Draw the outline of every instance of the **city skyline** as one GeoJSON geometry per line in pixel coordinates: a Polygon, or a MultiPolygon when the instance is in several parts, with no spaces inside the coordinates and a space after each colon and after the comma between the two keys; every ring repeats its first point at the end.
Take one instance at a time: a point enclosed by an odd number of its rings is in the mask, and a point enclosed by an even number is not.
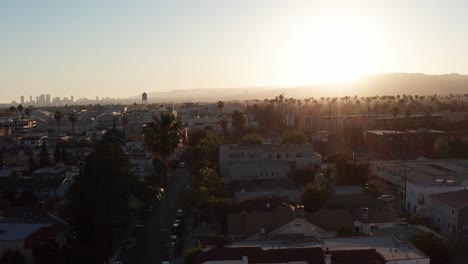
{"type": "Polygon", "coordinates": [[[139,91],[160,92],[174,89],[309,85],[347,80],[366,75],[391,72],[419,72],[429,74],[459,73],[467,75],[468,63],[465,50],[468,40],[463,27],[468,21],[464,13],[468,8],[466,1],[452,1],[448,4],[435,1],[287,1],[189,1],[185,2],[143,1],[132,3],[121,1],[99,1],[64,2],[51,1],[0,2],[0,32],[5,38],[0,44],[0,84],[3,102],[19,101],[22,94],[26,102],[30,94],[53,94],[61,97],[73,95],[77,97],[128,97],[138,95],[139,91]]]}

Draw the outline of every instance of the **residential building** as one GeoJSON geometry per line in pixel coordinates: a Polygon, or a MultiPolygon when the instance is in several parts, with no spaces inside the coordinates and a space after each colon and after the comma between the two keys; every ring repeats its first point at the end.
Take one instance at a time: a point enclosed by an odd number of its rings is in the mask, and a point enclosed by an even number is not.
{"type": "Polygon", "coordinates": [[[26,264],[31,264],[35,263],[33,253],[34,249],[42,242],[49,239],[56,241],[61,246],[63,246],[63,232],[51,223],[2,223],[0,225],[0,256],[4,252],[10,249],[14,251],[18,250],[22,256],[24,256],[26,264]]]}
{"type": "Polygon", "coordinates": [[[197,263],[204,264],[237,264],[260,263],[273,263],[284,264],[291,263],[314,264],[353,264],[357,263],[362,264],[430,264],[430,258],[408,243],[404,243],[391,237],[349,237],[347,238],[340,238],[324,239],[320,241],[296,243],[282,240],[280,241],[242,241],[234,242],[223,247],[214,248],[203,253],[199,257],[197,263]]]}
{"type": "Polygon", "coordinates": [[[451,192],[466,189],[461,184],[452,180],[440,180],[440,179],[433,182],[418,182],[408,181],[406,184],[406,189],[405,208],[406,212],[423,217],[429,217],[431,213],[431,209],[433,200],[433,196],[440,193],[451,192]]]}
{"type": "Polygon", "coordinates": [[[144,153],[129,153],[128,156],[131,167],[131,171],[133,175],[138,177],[142,179],[144,178],[151,177],[154,173],[154,169],[153,160],[151,156],[151,155],[144,153]]]}
{"type": "Polygon", "coordinates": [[[219,151],[220,173],[228,182],[235,181],[250,180],[261,180],[284,179],[288,178],[294,171],[321,165],[321,157],[315,153],[312,145],[308,144],[301,145],[289,144],[238,145],[234,144],[228,145],[221,145],[219,151]]]}
{"type": "Polygon", "coordinates": [[[402,161],[370,161],[370,172],[372,181],[384,189],[388,189],[392,191],[398,191],[405,194],[401,198],[405,208],[406,212],[425,217],[429,217],[432,204],[432,195],[439,193],[461,190],[468,186],[468,162],[461,160],[433,160],[425,158],[420,158],[416,160],[402,161]]]}
{"type": "Polygon", "coordinates": [[[436,194],[432,196],[433,202],[431,212],[431,220],[432,224],[440,228],[442,232],[463,240],[468,242],[468,190],[462,190],[458,191],[436,194]]]}
{"type": "Polygon", "coordinates": [[[365,143],[369,152],[378,153],[386,155],[389,157],[406,157],[408,158],[412,156],[423,156],[432,157],[434,154],[434,144],[439,137],[447,138],[448,142],[453,142],[459,139],[461,139],[458,133],[452,132],[448,132],[437,130],[433,130],[421,128],[417,130],[374,130],[366,131],[365,136],[365,143]]]}

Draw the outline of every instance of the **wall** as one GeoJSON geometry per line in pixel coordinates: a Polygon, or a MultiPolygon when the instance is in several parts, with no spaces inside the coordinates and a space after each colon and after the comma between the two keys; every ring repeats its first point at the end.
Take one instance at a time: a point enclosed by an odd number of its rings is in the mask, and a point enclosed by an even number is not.
{"type": "Polygon", "coordinates": [[[464,188],[463,186],[457,185],[435,184],[430,186],[414,184],[408,181],[407,185],[405,210],[409,213],[425,217],[429,217],[431,213],[432,201],[431,195],[433,194],[449,192],[463,190],[464,188]],[[408,208],[408,203],[410,203],[410,208],[408,208]],[[416,205],[416,213],[414,209],[416,205]]]}

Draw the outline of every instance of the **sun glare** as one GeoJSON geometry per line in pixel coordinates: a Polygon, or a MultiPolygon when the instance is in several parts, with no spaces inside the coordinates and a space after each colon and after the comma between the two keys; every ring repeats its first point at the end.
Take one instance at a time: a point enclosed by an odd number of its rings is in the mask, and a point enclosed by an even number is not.
{"type": "Polygon", "coordinates": [[[334,83],[354,79],[364,75],[373,73],[378,62],[378,57],[377,53],[379,46],[377,34],[372,30],[371,26],[344,19],[340,21],[335,18],[329,20],[323,21],[312,26],[299,28],[294,32],[289,32],[291,37],[286,42],[284,58],[284,78],[296,85],[327,83],[334,83]]]}

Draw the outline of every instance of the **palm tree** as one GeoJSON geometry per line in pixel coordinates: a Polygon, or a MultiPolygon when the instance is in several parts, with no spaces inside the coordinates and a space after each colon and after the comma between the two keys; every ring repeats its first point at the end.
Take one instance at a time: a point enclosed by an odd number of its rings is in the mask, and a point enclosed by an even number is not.
{"type": "Polygon", "coordinates": [[[25,110],[25,114],[28,118],[28,121],[32,112],[31,108],[26,108],[25,110]]]}
{"type": "MultiPolygon", "coordinates": [[[[13,116],[15,116],[16,110],[17,109],[13,106],[12,105],[9,109],[13,116]]],[[[14,123],[14,128],[13,133],[14,133],[13,137],[16,139],[16,116],[13,121],[14,123]]],[[[16,140],[14,141],[16,142],[16,140]]]]}
{"type": "Polygon", "coordinates": [[[59,145],[60,137],[60,124],[62,117],[63,119],[63,115],[60,111],[56,111],[54,115],[54,118],[57,122],[58,128],[57,143],[55,144],[59,145]]]}
{"type": "Polygon", "coordinates": [[[239,132],[243,130],[246,122],[246,117],[244,113],[236,110],[232,112],[232,126],[235,127],[237,132],[239,132]]]}
{"type": "Polygon", "coordinates": [[[123,136],[124,140],[126,136],[126,127],[128,124],[128,117],[127,113],[124,113],[122,117],[123,132],[123,136]]]}
{"type": "Polygon", "coordinates": [[[399,113],[399,109],[397,107],[393,107],[391,110],[391,112],[394,117],[394,122],[395,132],[396,134],[396,125],[397,121],[396,119],[399,113]]]}
{"type": "Polygon", "coordinates": [[[153,115],[153,122],[149,124],[145,125],[142,132],[147,149],[153,154],[153,158],[163,160],[164,170],[166,172],[169,164],[169,159],[174,153],[176,149],[182,140],[185,139],[184,126],[179,118],[176,118],[172,113],[161,113],[159,118],[153,115]]]}
{"type": "Polygon", "coordinates": [[[15,114],[16,110],[17,109],[13,106],[12,105],[9,109],[13,116],[15,114]]]}
{"type": "Polygon", "coordinates": [[[24,119],[23,110],[24,108],[20,103],[17,107],[17,109],[20,113],[21,127],[21,131],[24,136],[24,125],[23,123],[24,119]]]}
{"type": "Polygon", "coordinates": [[[77,121],[77,115],[74,113],[73,113],[69,115],[68,120],[71,122],[72,126],[72,133],[74,136],[75,132],[75,125],[77,121]]]}
{"type": "Polygon", "coordinates": [[[217,103],[217,107],[220,111],[222,114],[222,110],[224,107],[225,103],[222,101],[218,101],[217,103]]]}
{"type": "Polygon", "coordinates": [[[411,109],[407,108],[405,111],[405,115],[407,120],[407,128],[409,128],[411,113],[411,109]]]}
{"type": "Polygon", "coordinates": [[[395,117],[397,117],[399,113],[399,109],[397,107],[393,107],[391,110],[391,112],[395,119],[397,118],[395,117]]]}

